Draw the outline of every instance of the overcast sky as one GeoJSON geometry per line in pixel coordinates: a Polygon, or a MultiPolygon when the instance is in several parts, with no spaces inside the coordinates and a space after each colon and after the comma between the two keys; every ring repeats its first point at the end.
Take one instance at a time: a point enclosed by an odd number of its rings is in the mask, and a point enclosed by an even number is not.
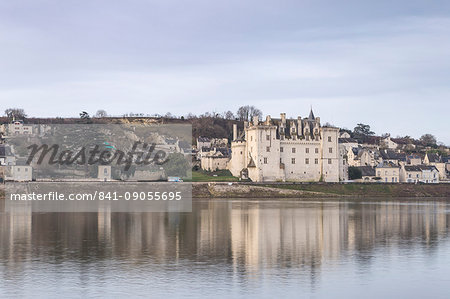
{"type": "Polygon", "coordinates": [[[251,104],[276,118],[283,111],[290,117],[307,116],[311,105],[322,121],[349,128],[360,122],[369,124],[377,134],[389,132],[393,135],[410,135],[417,138],[424,133],[431,133],[450,146],[450,1],[383,1],[254,0],[200,1],[178,0],[142,1],[82,1],[0,0],[0,109],[23,107],[30,116],[76,116],[83,110],[93,113],[100,108],[115,116],[130,112],[149,114],[170,112],[177,115],[198,114],[208,111],[236,111],[240,105],[251,104]]]}

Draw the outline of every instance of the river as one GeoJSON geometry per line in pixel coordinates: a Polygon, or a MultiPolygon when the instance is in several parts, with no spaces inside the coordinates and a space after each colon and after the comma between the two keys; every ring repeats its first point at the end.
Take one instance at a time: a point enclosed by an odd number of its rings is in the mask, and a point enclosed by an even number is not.
{"type": "Polygon", "coordinates": [[[241,297],[270,298],[328,297],[339,298],[398,298],[407,297],[448,298],[450,294],[450,201],[436,199],[366,200],[345,201],[259,200],[194,200],[192,213],[32,213],[28,212],[0,213],[0,297],[66,297],[148,297],[237,298],[241,297]]]}

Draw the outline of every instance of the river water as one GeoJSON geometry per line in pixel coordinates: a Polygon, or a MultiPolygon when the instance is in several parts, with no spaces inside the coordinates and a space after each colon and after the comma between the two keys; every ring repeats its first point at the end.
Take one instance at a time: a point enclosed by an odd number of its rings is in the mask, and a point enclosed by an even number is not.
{"type": "Polygon", "coordinates": [[[412,200],[315,201],[219,200],[193,202],[193,213],[0,213],[0,297],[67,298],[76,297],[149,297],[236,298],[240,297],[271,298],[327,297],[340,298],[450,298],[450,200],[412,200]]]}

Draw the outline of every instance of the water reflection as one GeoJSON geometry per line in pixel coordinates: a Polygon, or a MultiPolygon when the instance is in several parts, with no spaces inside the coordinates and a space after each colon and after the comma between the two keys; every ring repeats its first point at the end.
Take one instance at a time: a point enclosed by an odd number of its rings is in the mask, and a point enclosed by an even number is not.
{"type": "MultiPolygon", "coordinates": [[[[312,293],[323,287],[323,276],[334,272],[346,274],[342,269],[354,269],[357,275],[372,275],[374,271],[386,270],[400,256],[417,255],[418,251],[422,257],[434,257],[441,246],[447,248],[450,219],[449,204],[445,201],[344,202],[266,201],[194,201],[193,213],[111,213],[104,211],[97,213],[32,213],[25,211],[0,214],[0,272],[2,279],[0,290],[12,293],[17,291],[14,286],[34,274],[46,272],[77,277],[88,286],[95,281],[95,290],[106,287],[99,282],[109,278],[99,277],[106,273],[124,274],[142,273],[164,278],[173,275],[196,275],[209,280],[216,289],[227,285],[228,291],[222,290],[222,295],[234,295],[266,286],[275,290],[284,290],[291,285],[293,276],[297,284],[312,293]],[[378,263],[375,270],[372,263],[378,263]],[[387,264],[378,261],[383,259],[387,264]]],[[[46,291],[55,291],[51,283],[46,291]]],[[[163,283],[159,287],[169,287],[163,283]]],[[[336,282],[343,278],[336,277],[336,282]]],[[[20,294],[27,294],[25,289],[20,294]]]]}

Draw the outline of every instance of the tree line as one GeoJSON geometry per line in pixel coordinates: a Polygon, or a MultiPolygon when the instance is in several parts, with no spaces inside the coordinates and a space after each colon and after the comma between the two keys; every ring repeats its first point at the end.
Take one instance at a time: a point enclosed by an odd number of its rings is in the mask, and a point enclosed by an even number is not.
{"type": "MultiPolygon", "coordinates": [[[[197,115],[190,113],[184,116],[178,116],[174,115],[169,112],[164,115],[156,114],[132,113],[132,112],[124,114],[120,117],[149,117],[171,119],[189,120],[193,125],[193,136],[225,137],[229,137],[232,132],[232,122],[236,122],[251,121],[255,115],[261,120],[263,115],[262,111],[258,108],[252,105],[245,105],[238,108],[234,114],[231,110],[220,112],[213,111],[197,115]]],[[[351,137],[361,143],[365,143],[370,141],[377,137],[385,138],[391,135],[387,133],[375,137],[375,132],[372,131],[370,125],[360,123],[355,126],[353,130],[345,129],[341,129],[341,131],[347,132],[351,137]]],[[[402,139],[411,144],[419,144],[425,146],[436,147],[444,144],[438,143],[435,135],[429,134],[424,134],[417,141],[410,136],[398,137],[398,139],[402,139]]],[[[99,109],[92,115],[86,111],[79,112],[79,118],[84,121],[89,122],[93,119],[102,119],[115,117],[110,115],[103,109],[99,109]]],[[[7,108],[4,113],[8,121],[17,120],[24,120],[28,117],[23,108],[7,108]]]]}

